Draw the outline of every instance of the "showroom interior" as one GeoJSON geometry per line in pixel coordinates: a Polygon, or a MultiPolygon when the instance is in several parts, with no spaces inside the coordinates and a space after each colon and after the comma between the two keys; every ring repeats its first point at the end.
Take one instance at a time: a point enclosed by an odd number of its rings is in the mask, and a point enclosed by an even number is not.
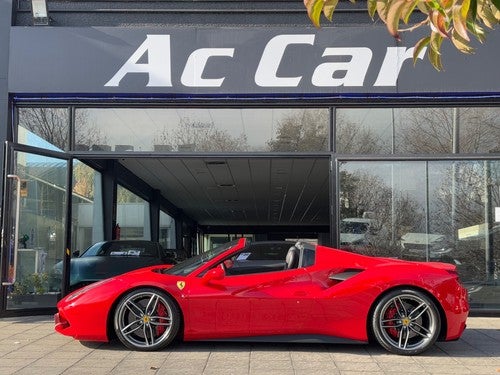
{"type": "Polygon", "coordinates": [[[0,316],[53,312],[58,299],[68,291],[68,276],[59,283],[51,282],[51,271],[57,262],[68,263],[74,251],[81,251],[96,242],[120,238],[159,241],[165,249],[181,249],[191,256],[241,236],[254,240],[302,240],[374,256],[453,263],[469,290],[473,314],[497,314],[500,310],[500,86],[492,47],[500,36],[494,31],[472,57],[445,48],[445,72],[436,72],[425,58],[413,65],[407,55],[417,36],[396,43],[381,25],[372,25],[361,4],[341,4],[336,25],[312,28],[301,2],[281,1],[123,1],[87,2],[49,1],[47,17],[34,18],[31,0],[0,4],[0,47],[6,52],[0,62],[0,136],[4,142],[2,198],[2,286],[0,316]],[[471,69],[484,72],[483,78],[462,79],[471,69]]]}

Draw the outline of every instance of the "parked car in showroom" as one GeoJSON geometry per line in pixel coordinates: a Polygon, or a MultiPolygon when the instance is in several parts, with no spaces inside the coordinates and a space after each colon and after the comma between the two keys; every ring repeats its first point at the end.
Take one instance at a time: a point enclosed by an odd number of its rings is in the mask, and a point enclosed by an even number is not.
{"type": "MultiPolygon", "coordinates": [[[[113,241],[104,241],[96,243],[80,254],[78,251],[73,254],[77,256],[72,258],[70,262],[70,290],[74,290],[103,279],[148,266],[167,264],[176,264],[175,255],[172,251],[164,249],[159,243],[151,241],[141,240],[115,240],[113,241]]],[[[63,263],[59,261],[53,268],[52,276],[59,284],[62,277],[63,263]]]]}
{"type": "Polygon", "coordinates": [[[250,242],[244,237],[188,259],[174,266],[153,266],[116,276],[88,286],[68,295],[58,303],[58,313],[54,316],[56,332],[85,341],[108,341],[117,337],[126,347],[136,350],[161,350],[178,337],[186,341],[201,340],[223,340],[279,342],[317,342],[330,343],[350,341],[360,343],[375,341],[390,352],[405,355],[419,354],[430,348],[437,341],[447,341],[459,339],[465,329],[469,308],[466,290],[460,282],[454,265],[445,263],[403,261],[396,259],[371,257],[314,244],[278,242],[250,242]]]}

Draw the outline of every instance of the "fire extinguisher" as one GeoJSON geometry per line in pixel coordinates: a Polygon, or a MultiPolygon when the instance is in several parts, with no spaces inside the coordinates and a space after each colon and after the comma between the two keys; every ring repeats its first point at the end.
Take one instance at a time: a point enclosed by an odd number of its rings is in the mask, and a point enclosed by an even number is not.
{"type": "Polygon", "coordinates": [[[116,240],[120,240],[121,230],[121,229],[118,223],[117,223],[114,228],[114,237],[116,240]]]}

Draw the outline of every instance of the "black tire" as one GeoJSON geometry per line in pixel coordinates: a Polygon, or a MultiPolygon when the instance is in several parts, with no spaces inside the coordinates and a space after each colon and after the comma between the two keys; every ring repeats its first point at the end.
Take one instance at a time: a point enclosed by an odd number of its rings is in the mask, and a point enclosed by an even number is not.
{"type": "Polygon", "coordinates": [[[181,320],[179,309],[170,296],[158,290],[150,288],[133,290],[121,298],[114,312],[114,329],[119,340],[127,347],[134,350],[149,351],[159,350],[169,345],[176,336],[179,330],[181,320]]]}
{"type": "Polygon", "coordinates": [[[379,300],[374,310],[372,318],[372,328],[375,338],[380,345],[390,352],[402,355],[417,355],[429,349],[435,342],[439,335],[441,327],[441,322],[440,315],[436,306],[435,302],[424,293],[413,289],[398,289],[389,293],[379,300]]]}

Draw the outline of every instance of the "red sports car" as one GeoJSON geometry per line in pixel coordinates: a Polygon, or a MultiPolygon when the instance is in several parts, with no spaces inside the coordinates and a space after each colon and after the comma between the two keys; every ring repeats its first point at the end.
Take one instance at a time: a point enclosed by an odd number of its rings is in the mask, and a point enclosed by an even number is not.
{"type": "Polygon", "coordinates": [[[422,263],[365,256],[321,246],[303,243],[271,242],[250,242],[242,238],[189,259],[174,266],[152,266],[101,281],[73,292],[59,302],[55,322],[56,331],[83,341],[107,341],[116,336],[128,348],[140,350],[158,350],[168,345],[177,337],[187,340],[215,340],[336,342],[349,340],[363,342],[373,339],[390,352],[406,355],[418,354],[432,346],[436,340],[457,340],[464,331],[469,308],[466,289],[461,285],[453,265],[442,263],[422,263]]]}

